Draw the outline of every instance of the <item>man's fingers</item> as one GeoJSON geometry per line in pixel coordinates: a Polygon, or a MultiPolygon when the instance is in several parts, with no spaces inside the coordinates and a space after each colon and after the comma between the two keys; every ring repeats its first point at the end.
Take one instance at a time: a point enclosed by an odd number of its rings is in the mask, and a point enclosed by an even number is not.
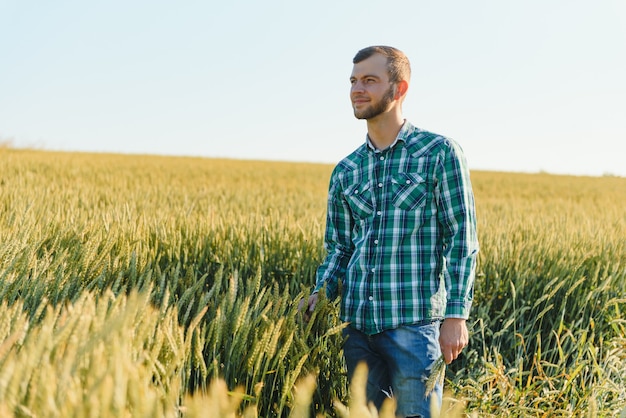
{"type": "Polygon", "coordinates": [[[444,321],[440,329],[439,341],[442,354],[446,363],[449,364],[456,359],[468,343],[468,335],[465,320],[461,319],[449,318],[444,321]]]}
{"type": "Polygon", "coordinates": [[[447,350],[442,350],[442,354],[444,358],[445,363],[449,365],[451,363],[458,357],[461,351],[462,350],[458,350],[446,349],[447,350]]]}
{"type": "Polygon", "coordinates": [[[308,322],[310,319],[315,308],[318,298],[317,294],[312,294],[308,299],[304,298],[300,300],[298,307],[299,312],[302,313],[304,320],[308,322]]]}
{"type": "Polygon", "coordinates": [[[458,348],[460,349],[450,351],[449,354],[449,360],[448,364],[452,363],[452,362],[458,358],[461,353],[463,349],[463,347],[458,348]]]}

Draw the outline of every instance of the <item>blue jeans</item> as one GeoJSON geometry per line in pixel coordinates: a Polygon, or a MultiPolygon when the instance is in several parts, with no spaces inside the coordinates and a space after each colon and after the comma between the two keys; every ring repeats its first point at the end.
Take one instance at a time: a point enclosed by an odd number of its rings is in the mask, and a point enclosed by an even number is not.
{"type": "Polygon", "coordinates": [[[392,393],[397,402],[397,417],[430,417],[430,405],[432,396],[436,396],[435,400],[441,407],[442,397],[442,385],[438,384],[429,396],[425,398],[425,385],[435,362],[441,355],[440,347],[438,342],[440,321],[428,322],[424,324],[407,325],[370,336],[350,327],[344,328],[343,333],[345,338],[344,353],[350,381],[358,363],[365,361],[368,367],[367,398],[380,408],[384,400],[392,393]]]}

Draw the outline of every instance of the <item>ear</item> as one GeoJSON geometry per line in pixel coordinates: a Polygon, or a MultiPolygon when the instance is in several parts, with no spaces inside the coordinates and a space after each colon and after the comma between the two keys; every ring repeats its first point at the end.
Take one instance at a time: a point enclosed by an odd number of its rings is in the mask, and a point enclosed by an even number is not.
{"type": "Polygon", "coordinates": [[[396,85],[396,90],[394,98],[397,100],[403,98],[406,93],[407,93],[408,89],[408,82],[405,80],[400,80],[396,85]]]}

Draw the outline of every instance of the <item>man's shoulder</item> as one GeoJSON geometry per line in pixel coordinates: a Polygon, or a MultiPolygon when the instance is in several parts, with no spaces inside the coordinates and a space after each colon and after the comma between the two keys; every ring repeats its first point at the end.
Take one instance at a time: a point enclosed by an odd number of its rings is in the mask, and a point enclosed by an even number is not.
{"type": "Polygon", "coordinates": [[[337,163],[334,170],[335,174],[338,174],[342,172],[355,170],[361,166],[364,159],[368,157],[367,144],[363,144],[356,149],[337,163]]]}
{"type": "Polygon", "coordinates": [[[456,146],[456,144],[454,140],[446,136],[416,127],[411,125],[411,126],[407,133],[405,140],[405,145],[410,154],[414,157],[419,157],[428,154],[436,154],[456,146]]]}

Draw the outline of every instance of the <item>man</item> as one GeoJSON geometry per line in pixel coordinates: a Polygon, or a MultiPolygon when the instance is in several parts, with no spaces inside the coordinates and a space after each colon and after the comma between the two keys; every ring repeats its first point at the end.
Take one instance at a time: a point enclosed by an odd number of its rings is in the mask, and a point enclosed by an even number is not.
{"type": "Polygon", "coordinates": [[[305,318],[314,310],[320,290],[325,289],[329,298],[336,298],[341,281],[341,319],[351,324],[345,330],[346,342],[343,350],[350,377],[359,362],[367,362],[368,371],[367,397],[379,407],[387,396],[395,396],[397,403],[397,415],[403,417],[430,416],[431,396],[441,405],[442,388],[439,384],[431,394],[425,394],[425,383],[435,362],[442,356],[447,364],[455,360],[468,342],[466,322],[471,307],[478,246],[474,202],[467,165],[460,147],[453,140],[416,128],[402,117],[402,105],[410,82],[410,63],[402,52],[392,47],[374,46],[359,51],[353,59],[350,95],[355,117],[367,120],[366,142],[336,166],[330,179],[325,245],[327,255],[317,272],[316,286],[308,301],[305,318]]]}

